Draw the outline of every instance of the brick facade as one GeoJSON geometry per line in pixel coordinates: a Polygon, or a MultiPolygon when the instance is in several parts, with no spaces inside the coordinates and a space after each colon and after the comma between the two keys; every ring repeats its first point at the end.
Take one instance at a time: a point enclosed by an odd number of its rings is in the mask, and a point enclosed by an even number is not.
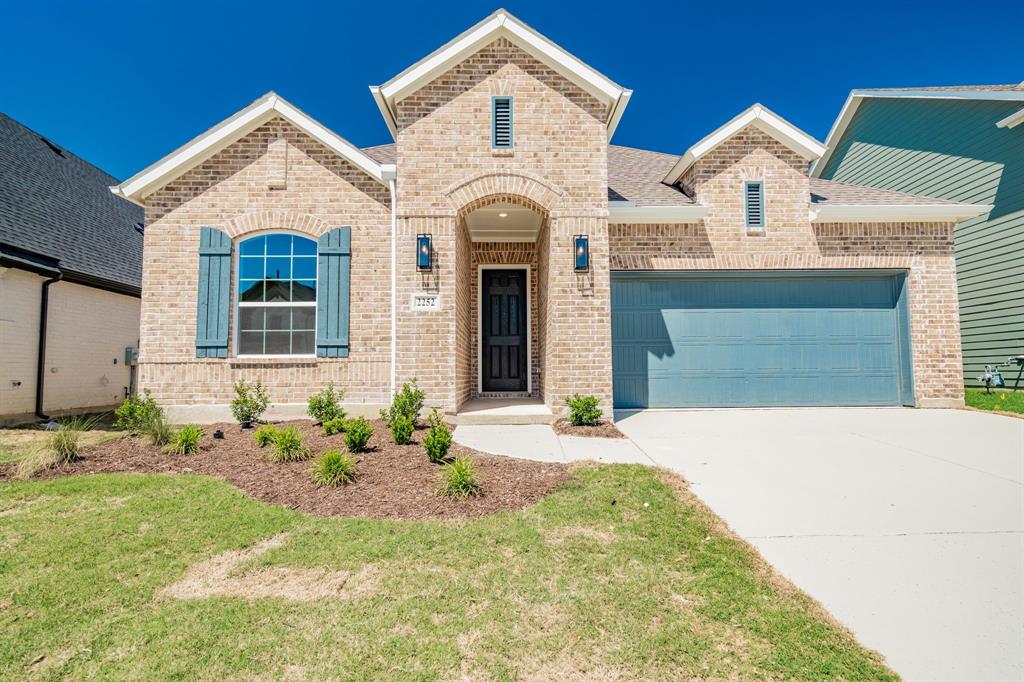
{"type": "Polygon", "coordinates": [[[908,274],[915,392],[919,405],[948,404],[963,401],[963,385],[959,374],[960,340],[952,223],[844,224],[810,223],[806,163],[782,145],[752,127],[731,138],[687,171],[681,181],[700,203],[711,207],[702,223],[685,225],[615,225],[611,226],[612,270],[790,270],[879,269],[907,270],[908,274]],[[764,233],[751,233],[744,227],[743,180],[765,180],[766,222],[764,233]]]}
{"type": "MultiPolygon", "coordinates": [[[[151,389],[158,401],[180,419],[205,416],[204,406],[223,408],[233,396],[232,385],[240,378],[263,381],[275,403],[304,404],[310,393],[331,380],[347,391],[346,402],[375,407],[387,401],[390,364],[390,201],[389,190],[279,117],[267,123],[147,198],[139,374],[140,386],[151,389]],[[195,357],[199,227],[217,227],[236,239],[271,230],[289,231],[315,238],[327,230],[346,225],[352,226],[352,274],[353,288],[350,319],[351,355],[343,359],[201,359],[195,357]]],[[[234,355],[234,329],[229,332],[229,355],[234,355]]],[[[236,281],[232,276],[232,302],[236,281]]]]}
{"type": "MultiPolygon", "coordinates": [[[[709,211],[701,225],[608,225],[606,109],[589,94],[504,39],[498,39],[397,104],[397,337],[395,373],[399,384],[416,376],[429,404],[452,412],[477,395],[481,264],[524,264],[530,267],[531,392],[557,410],[572,392],[597,395],[606,409],[612,406],[610,276],[612,270],[747,270],[890,268],[908,270],[916,392],[920,403],[962,401],[957,303],[951,224],[811,224],[806,161],[755,128],[746,128],[690,167],[680,184],[709,211]],[[528,206],[542,216],[542,227],[534,243],[472,242],[465,218],[468,212],[499,201],[528,206]],[[490,107],[494,94],[514,97],[515,149],[491,150],[490,107]],[[744,228],[742,181],[765,180],[767,224],[762,232],[744,228]],[[585,274],[573,271],[572,238],[579,233],[589,235],[591,267],[585,274]],[[413,245],[421,232],[432,235],[433,266],[430,272],[417,272],[413,245]],[[413,295],[428,292],[440,296],[437,310],[413,310],[413,295]]],[[[372,410],[389,400],[391,211],[389,190],[279,117],[267,123],[147,198],[140,380],[162,403],[184,416],[201,407],[226,407],[238,377],[264,381],[274,403],[299,405],[329,380],[346,390],[346,403],[372,410]],[[351,352],[349,358],[235,359],[232,340],[228,359],[196,359],[194,349],[199,227],[215,226],[237,239],[266,230],[287,230],[315,237],[343,224],[352,226],[351,352]]]]}

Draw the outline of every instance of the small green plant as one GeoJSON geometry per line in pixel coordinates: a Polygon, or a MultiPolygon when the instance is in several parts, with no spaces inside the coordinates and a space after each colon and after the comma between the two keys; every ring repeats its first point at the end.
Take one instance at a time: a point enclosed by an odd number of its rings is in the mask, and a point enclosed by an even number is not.
{"type": "Polygon", "coordinates": [[[473,466],[469,458],[457,458],[444,466],[443,477],[440,492],[443,496],[454,498],[465,498],[480,495],[482,491],[482,487],[477,470],[473,466]]]}
{"type": "Polygon", "coordinates": [[[447,461],[448,453],[452,443],[452,434],[439,411],[435,407],[430,416],[430,427],[428,433],[424,436],[423,441],[429,462],[437,464],[447,461]]]}
{"type": "Polygon", "coordinates": [[[115,411],[116,420],[114,424],[115,428],[122,429],[136,436],[145,432],[147,424],[153,419],[163,415],[162,409],[156,404],[149,389],[143,391],[144,396],[130,395],[115,411]]]}
{"type": "Polygon", "coordinates": [[[415,377],[410,383],[404,383],[401,389],[394,397],[388,410],[381,410],[380,415],[390,428],[393,421],[402,417],[410,419],[415,427],[418,418],[424,404],[425,396],[424,392],[418,388],[415,377]]]}
{"type": "Polygon", "coordinates": [[[410,443],[412,435],[414,431],[414,425],[413,420],[405,416],[401,416],[393,419],[390,425],[390,429],[394,442],[399,445],[406,445],[410,443]]]}
{"type": "Polygon", "coordinates": [[[373,434],[373,426],[363,417],[359,417],[348,421],[345,432],[345,440],[346,446],[350,452],[360,452],[365,450],[368,441],[373,434]]]}
{"type": "Polygon", "coordinates": [[[592,395],[582,396],[576,393],[572,397],[568,397],[565,401],[569,408],[569,418],[571,423],[576,426],[596,426],[603,413],[599,406],[599,402],[598,398],[592,395]]]}
{"type": "Polygon", "coordinates": [[[257,446],[262,448],[273,443],[278,430],[275,426],[268,424],[261,426],[254,432],[254,440],[257,446]]]}
{"type": "Polygon", "coordinates": [[[185,455],[194,454],[198,452],[200,439],[205,435],[205,430],[194,424],[189,424],[181,428],[173,434],[168,445],[164,449],[168,452],[176,454],[185,455]]]}
{"type": "Polygon", "coordinates": [[[344,395],[344,391],[336,390],[332,382],[325,388],[309,397],[307,412],[318,424],[324,424],[332,420],[345,417],[345,412],[339,404],[344,395]]]}
{"type": "Polygon", "coordinates": [[[335,449],[331,449],[324,452],[312,470],[312,479],[314,484],[321,487],[344,485],[354,480],[356,476],[357,459],[349,453],[335,449]]]}
{"type": "Polygon", "coordinates": [[[170,424],[168,424],[162,412],[159,414],[153,415],[146,424],[144,432],[146,436],[153,445],[160,446],[164,446],[168,444],[173,436],[174,432],[170,424]]]}
{"type": "Polygon", "coordinates": [[[231,403],[231,411],[236,420],[245,428],[257,421],[265,411],[269,403],[269,397],[267,392],[260,381],[251,384],[241,379],[233,386],[236,396],[231,403]]]}
{"type": "Polygon", "coordinates": [[[278,430],[274,437],[273,443],[274,447],[269,458],[274,462],[279,463],[307,460],[311,455],[311,451],[303,445],[303,437],[300,431],[295,427],[289,427],[278,430]]]}
{"type": "Polygon", "coordinates": [[[324,434],[329,436],[344,432],[347,426],[348,420],[342,417],[338,417],[323,423],[324,434]]]}
{"type": "Polygon", "coordinates": [[[66,464],[74,461],[79,458],[80,437],[83,432],[92,430],[98,422],[98,418],[92,417],[73,417],[61,421],[57,430],[51,433],[44,445],[35,448],[19,461],[17,471],[18,477],[26,479],[45,469],[66,464]]]}

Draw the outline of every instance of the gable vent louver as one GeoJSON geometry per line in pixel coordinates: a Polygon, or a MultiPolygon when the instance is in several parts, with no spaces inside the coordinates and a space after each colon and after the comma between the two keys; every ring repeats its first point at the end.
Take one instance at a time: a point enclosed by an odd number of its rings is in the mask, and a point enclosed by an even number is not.
{"type": "Polygon", "coordinates": [[[492,148],[497,149],[511,149],[513,145],[512,97],[493,97],[492,102],[492,148]]]}
{"type": "Polygon", "coordinates": [[[764,192],[763,181],[748,181],[744,183],[745,203],[745,210],[746,226],[754,228],[764,228],[764,192]]]}

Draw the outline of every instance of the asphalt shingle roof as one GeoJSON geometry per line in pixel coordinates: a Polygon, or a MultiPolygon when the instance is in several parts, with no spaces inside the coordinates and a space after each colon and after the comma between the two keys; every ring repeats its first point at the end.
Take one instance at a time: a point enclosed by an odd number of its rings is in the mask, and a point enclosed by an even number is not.
{"type": "Polygon", "coordinates": [[[6,245],[59,260],[63,272],[137,289],[141,287],[143,237],[134,226],[144,220],[142,208],[112,194],[108,187],[117,184],[117,179],[36,133],[0,112],[0,245],[6,245]]]}
{"type": "Polygon", "coordinates": [[[896,88],[870,88],[870,90],[889,91],[895,92],[906,91],[963,91],[967,92],[976,91],[1024,91],[1024,82],[1014,84],[969,85],[939,86],[912,87],[896,88]]]}
{"type": "MultiPolygon", "coordinates": [[[[610,201],[634,201],[639,206],[694,205],[694,200],[676,187],[664,184],[662,180],[679,158],[675,155],[615,145],[608,145],[608,196],[610,201]]],[[[893,191],[859,186],[820,179],[810,178],[811,202],[858,205],[935,204],[954,202],[893,191]]],[[[397,163],[395,144],[386,144],[362,149],[369,155],[382,163],[397,163]]]]}
{"type": "Polygon", "coordinates": [[[844,183],[812,177],[810,181],[811,203],[816,204],[861,205],[917,205],[956,204],[954,202],[943,199],[927,197],[901,192],[844,183]]]}

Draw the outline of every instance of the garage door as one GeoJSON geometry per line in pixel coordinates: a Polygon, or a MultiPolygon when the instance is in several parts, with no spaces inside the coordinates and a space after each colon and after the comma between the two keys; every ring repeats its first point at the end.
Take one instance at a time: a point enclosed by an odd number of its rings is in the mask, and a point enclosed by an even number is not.
{"type": "Polygon", "coordinates": [[[726,406],[897,405],[913,403],[905,277],[902,273],[861,274],[845,276],[818,272],[762,276],[679,273],[612,273],[612,322],[614,402],[618,408],[726,406]]]}

